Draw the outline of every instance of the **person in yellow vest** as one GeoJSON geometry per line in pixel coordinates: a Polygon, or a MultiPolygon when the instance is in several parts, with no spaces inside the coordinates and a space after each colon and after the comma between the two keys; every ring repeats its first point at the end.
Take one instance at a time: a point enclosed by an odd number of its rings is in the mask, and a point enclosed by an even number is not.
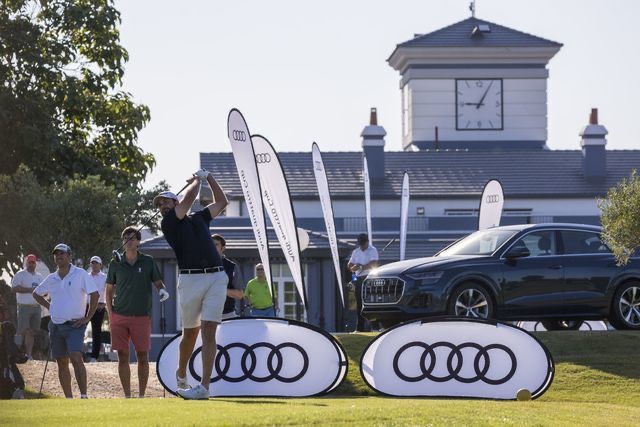
{"type": "Polygon", "coordinates": [[[244,293],[251,308],[251,316],[256,317],[274,317],[276,316],[270,291],[263,264],[259,263],[255,267],[255,277],[248,282],[244,293]]]}

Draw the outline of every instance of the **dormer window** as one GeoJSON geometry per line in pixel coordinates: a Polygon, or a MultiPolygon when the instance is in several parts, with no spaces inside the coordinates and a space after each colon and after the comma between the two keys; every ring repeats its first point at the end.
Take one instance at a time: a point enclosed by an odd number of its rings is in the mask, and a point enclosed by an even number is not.
{"type": "Polygon", "coordinates": [[[471,37],[483,37],[484,32],[485,33],[490,33],[491,31],[490,26],[487,24],[479,24],[473,28],[471,35],[471,37]]]}

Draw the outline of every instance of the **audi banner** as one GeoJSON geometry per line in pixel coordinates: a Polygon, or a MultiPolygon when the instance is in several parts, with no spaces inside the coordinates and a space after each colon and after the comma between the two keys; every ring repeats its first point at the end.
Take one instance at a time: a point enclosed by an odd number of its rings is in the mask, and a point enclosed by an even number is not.
{"type": "MultiPolygon", "coordinates": [[[[607,324],[602,321],[583,321],[577,330],[584,331],[607,331],[608,329],[607,324]]],[[[535,321],[521,321],[517,323],[517,326],[527,331],[537,332],[546,331],[548,330],[543,326],[541,322],[535,321]]],[[[572,329],[572,321],[566,321],[567,328],[572,329]]]]}
{"type": "Polygon", "coordinates": [[[372,233],[371,216],[371,206],[370,187],[370,183],[368,171],[368,166],[366,156],[363,156],[363,175],[365,198],[365,211],[367,230],[368,237],[370,245],[373,245],[372,233]]]}
{"type": "Polygon", "coordinates": [[[248,214],[253,230],[261,261],[264,267],[266,277],[270,284],[269,289],[272,293],[272,283],[266,226],[261,195],[261,191],[253,148],[248,127],[241,113],[236,109],[231,109],[228,118],[228,135],[245,200],[248,214]]]}
{"type": "Polygon", "coordinates": [[[334,217],[329,186],[321,153],[318,145],[314,142],[312,145],[312,156],[315,178],[327,232],[327,237],[329,241],[331,251],[339,290],[343,307],[344,307],[344,300],[342,278],[342,271],[340,265],[340,260],[338,250],[336,231],[334,223],[334,217]]]}
{"type": "Polygon", "coordinates": [[[396,396],[460,397],[515,400],[519,390],[527,389],[535,399],[540,396],[550,387],[554,373],[554,361],[544,345],[526,331],[506,323],[454,318],[441,318],[412,321],[396,326],[379,335],[365,349],[361,358],[361,373],[368,386],[381,393],[396,396]]]}
{"type": "Polygon", "coordinates": [[[481,198],[479,209],[478,230],[482,230],[499,226],[504,202],[503,190],[499,180],[490,180],[485,186],[481,198]]]}
{"type": "Polygon", "coordinates": [[[263,203],[271,222],[292,275],[303,304],[306,308],[306,297],[300,257],[300,248],[297,227],[289,190],[282,166],[275,151],[269,141],[259,135],[252,135],[252,140],[262,193],[263,203]]]}
{"type": "MultiPolygon", "coordinates": [[[[326,394],[339,386],[346,376],[348,365],[345,351],[336,339],[325,331],[305,323],[276,318],[237,318],[223,320],[216,333],[217,348],[210,388],[210,396],[249,396],[304,397],[326,394]]],[[[177,390],[175,374],[179,357],[180,333],[169,341],[160,352],[156,366],[158,378],[167,391],[175,395],[177,390]]],[[[202,337],[198,336],[195,349],[188,363],[187,380],[193,388],[201,381],[202,367],[201,354],[202,337]]]]}
{"type": "Polygon", "coordinates": [[[410,196],[409,180],[409,176],[407,172],[405,172],[403,180],[401,198],[400,223],[400,261],[405,259],[406,242],[407,230],[408,212],[410,196]]]}

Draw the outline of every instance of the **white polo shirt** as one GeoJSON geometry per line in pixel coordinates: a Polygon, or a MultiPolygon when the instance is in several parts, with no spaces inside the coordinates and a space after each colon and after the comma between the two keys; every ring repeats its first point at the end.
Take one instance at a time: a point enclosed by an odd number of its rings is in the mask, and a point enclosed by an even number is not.
{"type": "MultiPolygon", "coordinates": [[[[16,287],[18,286],[30,288],[33,290],[43,281],[42,275],[36,272],[32,273],[25,269],[20,271],[12,278],[12,287],[16,287]]],[[[19,305],[32,305],[37,306],[38,304],[33,297],[31,293],[16,293],[16,300],[19,305]]]]}
{"type": "MultiPolygon", "coordinates": [[[[370,244],[365,251],[362,251],[360,247],[358,247],[353,251],[349,262],[353,264],[357,264],[364,265],[368,264],[372,261],[377,261],[379,258],[377,249],[370,244]]],[[[364,271],[361,267],[356,273],[358,277],[365,276],[368,272],[368,270],[364,271]]]]}
{"type": "Polygon", "coordinates": [[[98,303],[106,303],[105,294],[106,282],[106,278],[107,278],[106,274],[101,271],[94,275],[93,276],[92,272],[87,272],[94,283],[99,294],[99,298],[98,303]]]}
{"type": "Polygon", "coordinates": [[[71,265],[69,272],[64,278],[60,277],[57,271],[47,276],[41,284],[35,289],[35,293],[41,296],[47,295],[51,298],[50,309],[51,319],[54,324],[61,324],[70,320],[83,318],[85,316],[87,301],[87,295],[98,291],[95,284],[86,271],[80,268],[71,265]]]}

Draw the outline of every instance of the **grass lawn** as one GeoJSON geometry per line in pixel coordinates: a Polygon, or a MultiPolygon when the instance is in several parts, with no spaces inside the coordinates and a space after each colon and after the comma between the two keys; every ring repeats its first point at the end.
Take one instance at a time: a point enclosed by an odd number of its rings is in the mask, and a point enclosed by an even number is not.
{"type": "Polygon", "coordinates": [[[535,334],[549,347],[556,363],[556,376],[550,389],[539,400],[527,402],[431,399],[406,399],[379,397],[363,383],[357,367],[361,351],[373,334],[344,335],[340,337],[350,358],[350,370],[347,378],[336,392],[326,397],[309,399],[239,398],[219,398],[204,402],[189,402],[178,399],[154,399],[138,400],[108,399],[87,401],[55,399],[0,402],[0,425],[72,425],[77,424],[138,425],[201,425],[205,424],[244,425],[297,425],[320,424],[401,425],[494,425],[498,424],[537,425],[640,425],[640,333],[617,332],[544,332],[535,334]]]}

